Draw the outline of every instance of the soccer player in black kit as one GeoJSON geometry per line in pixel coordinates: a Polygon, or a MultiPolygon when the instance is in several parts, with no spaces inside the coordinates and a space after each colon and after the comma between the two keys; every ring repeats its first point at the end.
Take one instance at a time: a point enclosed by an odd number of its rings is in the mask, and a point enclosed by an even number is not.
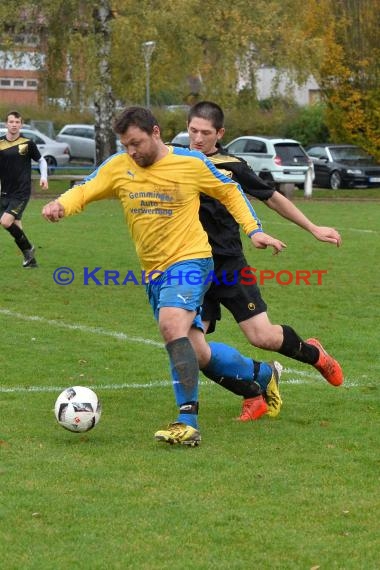
{"type": "Polygon", "coordinates": [[[44,189],[48,188],[46,160],[42,157],[34,141],[22,136],[20,132],[23,122],[21,114],[16,111],[10,111],[6,117],[7,133],[0,138],[0,178],[1,186],[0,209],[0,224],[14,239],[16,244],[24,256],[23,268],[34,268],[38,265],[34,254],[35,248],[27,237],[22,227],[21,218],[30,198],[32,185],[31,176],[31,161],[33,160],[39,163],[40,173],[40,186],[44,189]]]}
{"type": "MultiPolygon", "coordinates": [[[[247,268],[249,264],[245,259],[238,226],[222,204],[208,196],[201,194],[200,218],[203,226],[208,235],[212,250],[216,275],[222,285],[213,282],[206,294],[202,306],[202,319],[206,331],[210,334],[215,329],[216,323],[221,317],[221,305],[225,306],[231,313],[249,342],[256,347],[277,352],[288,357],[315,367],[330,384],[337,386],[343,384],[343,372],[338,362],[327,353],[319,341],[313,337],[304,341],[290,325],[271,324],[267,312],[267,306],[261,295],[257,284],[242,284],[239,279],[235,284],[235,275],[240,275],[243,268],[247,268]],[[223,285],[226,281],[222,276],[227,274],[227,285],[223,285]]],[[[339,246],[342,242],[339,233],[334,229],[313,224],[293,203],[256,175],[247,163],[239,158],[228,154],[218,143],[224,135],[224,115],[222,109],[214,102],[204,101],[196,104],[190,109],[187,123],[190,140],[190,148],[204,153],[215,166],[240,184],[246,194],[262,201],[282,216],[310,232],[316,239],[339,246]]],[[[244,397],[242,410],[239,420],[244,421],[255,420],[262,416],[265,405],[260,394],[253,396],[251,389],[244,395],[241,383],[238,392],[231,383],[226,388],[244,397]]]]}

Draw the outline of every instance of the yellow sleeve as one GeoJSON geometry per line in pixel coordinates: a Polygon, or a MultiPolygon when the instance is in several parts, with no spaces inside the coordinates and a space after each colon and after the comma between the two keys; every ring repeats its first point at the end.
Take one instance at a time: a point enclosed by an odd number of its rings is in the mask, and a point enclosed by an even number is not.
{"type": "Polygon", "coordinates": [[[65,217],[80,213],[85,207],[89,203],[107,198],[111,198],[115,196],[114,181],[114,166],[110,160],[99,166],[94,172],[84,179],[84,182],[75,186],[61,195],[58,200],[63,206],[65,210],[65,217]]]}

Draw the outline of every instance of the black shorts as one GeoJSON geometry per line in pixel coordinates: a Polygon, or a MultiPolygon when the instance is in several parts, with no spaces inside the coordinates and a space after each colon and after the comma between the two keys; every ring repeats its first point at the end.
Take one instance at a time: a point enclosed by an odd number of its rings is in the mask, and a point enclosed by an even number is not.
{"type": "Polygon", "coordinates": [[[4,213],[8,213],[15,217],[16,220],[21,220],[24,211],[29,201],[29,197],[21,198],[13,197],[9,197],[6,195],[2,194],[0,198],[0,215],[1,217],[4,213]]]}
{"type": "Polygon", "coordinates": [[[216,325],[216,321],[221,319],[221,304],[233,315],[236,322],[239,323],[261,313],[266,312],[267,306],[261,295],[258,285],[254,283],[255,279],[255,275],[246,269],[249,265],[243,256],[239,257],[215,256],[214,261],[215,267],[214,271],[216,276],[215,282],[213,282],[205,295],[201,312],[202,320],[210,322],[208,333],[214,332],[216,325]],[[243,276],[242,278],[242,270],[244,269],[243,276]],[[252,275],[252,279],[248,278],[252,275]]]}

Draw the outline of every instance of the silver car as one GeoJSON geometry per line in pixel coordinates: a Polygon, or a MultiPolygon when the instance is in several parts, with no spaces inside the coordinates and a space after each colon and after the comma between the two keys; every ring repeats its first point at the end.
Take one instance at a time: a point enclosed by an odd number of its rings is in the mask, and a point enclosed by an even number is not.
{"type": "MultiPolygon", "coordinates": [[[[42,157],[44,157],[48,165],[48,173],[51,174],[57,166],[59,167],[66,166],[70,160],[70,148],[68,144],[55,141],[43,133],[33,129],[25,128],[21,128],[20,135],[32,140],[36,143],[42,157]]],[[[4,136],[7,132],[7,128],[0,128],[0,136],[4,136]]],[[[32,165],[35,165],[34,160],[32,165]]]]}
{"type": "Polygon", "coordinates": [[[184,146],[190,146],[190,139],[189,135],[187,131],[183,131],[179,133],[172,139],[170,144],[184,146]]]}
{"type": "MultiPolygon", "coordinates": [[[[71,158],[76,160],[89,161],[95,164],[95,126],[90,124],[67,124],[61,129],[56,138],[57,141],[65,142],[70,146],[71,158]]],[[[118,152],[124,149],[117,138],[116,144],[116,148],[118,152]]]]}
{"type": "Polygon", "coordinates": [[[305,184],[306,175],[310,170],[312,179],[314,179],[314,170],[312,161],[299,142],[295,140],[270,137],[248,136],[243,136],[235,139],[223,147],[229,152],[242,158],[251,166],[253,170],[263,178],[274,180],[278,189],[288,184],[302,186],[305,184]]]}
{"type": "Polygon", "coordinates": [[[71,157],[73,159],[95,162],[95,129],[94,125],[84,124],[66,124],[60,131],[56,137],[57,141],[63,142],[69,144],[71,157]]]}

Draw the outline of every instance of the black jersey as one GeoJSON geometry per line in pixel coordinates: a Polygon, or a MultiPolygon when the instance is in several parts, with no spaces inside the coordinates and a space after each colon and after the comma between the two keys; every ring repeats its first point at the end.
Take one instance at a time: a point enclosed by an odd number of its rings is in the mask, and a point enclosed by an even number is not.
{"type": "MultiPolygon", "coordinates": [[[[217,200],[203,194],[201,194],[200,215],[200,219],[203,226],[208,235],[210,244],[212,248],[213,255],[236,256],[242,254],[242,245],[240,237],[240,230],[239,226],[223,205],[217,200]]],[[[251,168],[244,160],[229,154],[221,148],[215,154],[208,155],[208,159],[219,169],[229,176],[236,182],[238,182],[245,193],[262,201],[269,199],[272,196],[275,189],[255,174],[251,168]]]]}
{"type": "Polygon", "coordinates": [[[41,155],[34,141],[22,136],[13,141],[8,141],[5,135],[0,138],[0,171],[1,193],[9,197],[22,199],[30,197],[32,184],[31,181],[31,160],[39,161],[41,155]]]}

